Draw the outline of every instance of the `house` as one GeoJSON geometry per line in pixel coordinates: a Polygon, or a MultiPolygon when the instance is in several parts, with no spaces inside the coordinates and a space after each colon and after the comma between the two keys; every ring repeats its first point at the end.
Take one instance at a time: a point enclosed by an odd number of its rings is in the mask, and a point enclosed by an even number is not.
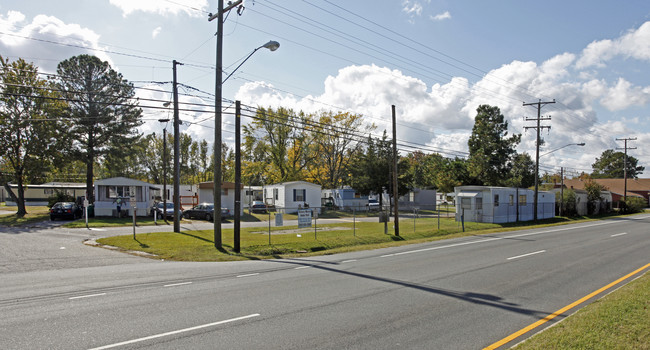
{"type": "MultiPolygon", "coordinates": [[[[582,215],[597,214],[602,211],[611,211],[612,207],[612,193],[609,191],[601,191],[601,200],[593,204],[592,212],[590,213],[590,209],[588,197],[588,193],[586,190],[576,189],[571,189],[575,194],[575,203],[565,203],[566,207],[562,211],[570,211],[574,208],[577,215],[582,215]]],[[[555,188],[549,191],[555,193],[557,198],[559,198],[561,192],[561,188],[555,188]]],[[[559,206],[561,202],[557,200],[557,205],[559,206]]],[[[558,212],[559,214],[559,207],[558,212]]]]}
{"type": "MultiPolygon", "coordinates": [[[[626,184],[625,183],[625,179],[591,179],[595,182],[605,187],[609,191],[611,192],[612,198],[612,202],[618,202],[623,200],[624,194],[628,197],[635,197],[644,198],[646,205],[650,205],[650,179],[641,179],[627,178],[627,194],[625,191],[626,184]]],[[[584,190],[585,181],[578,179],[564,179],[564,184],[566,188],[584,190]]]]}
{"type": "Polygon", "coordinates": [[[278,212],[285,213],[296,213],[298,209],[306,207],[315,208],[320,214],[321,198],[321,186],[311,183],[303,181],[293,181],[264,186],[263,193],[264,202],[268,205],[275,206],[278,212]]]}
{"type": "MultiPolygon", "coordinates": [[[[86,189],[86,185],[82,183],[49,182],[44,184],[36,185],[23,185],[24,190],[25,206],[44,206],[48,205],[48,198],[52,196],[57,192],[61,192],[66,193],[75,198],[85,196],[86,189]]],[[[16,206],[17,204],[13,202],[9,194],[4,192],[4,188],[1,189],[7,206],[16,206]]],[[[9,186],[13,192],[17,195],[18,184],[9,184],[9,186]]]]}
{"type": "Polygon", "coordinates": [[[399,197],[398,201],[399,209],[402,210],[411,210],[415,209],[428,210],[436,210],[436,191],[432,190],[422,189],[416,188],[409,191],[406,195],[399,197]]]}
{"type": "MultiPolygon", "coordinates": [[[[503,223],[521,221],[529,221],[534,219],[534,191],[529,189],[483,186],[460,186],[455,188],[456,206],[456,221],[461,221],[461,216],[464,216],[464,221],[489,223],[503,223]]],[[[539,190],[537,214],[538,220],[555,217],[555,194],[539,190]]]]}
{"type": "MultiPolygon", "coordinates": [[[[181,210],[186,209],[192,207],[198,203],[198,199],[197,186],[193,185],[187,185],[179,184],[179,194],[180,204],[181,210]]],[[[174,193],[173,184],[167,184],[166,186],[167,198],[166,196],[168,202],[173,202],[174,197],[174,193]]],[[[152,187],[156,188],[157,192],[156,196],[158,200],[162,201],[164,185],[160,184],[152,184],[152,187]]]]}
{"type": "MultiPolygon", "coordinates": [[[[227,208],[232,213],[234,213],[235,205],[235,183],[231,182],[222,182],[221,191],[221,208],[227,208]]],[[[214,182],[210,181],[208,182],[201,182],[198,186],[198,199],[199,203],[214,203],[214,182]]],[[[243,209],[248,206],[246,198],[243,184],[240,188],[241,194],[241,199],[242,203],[240,213],[243,214],[243,209]]]]}
{"type": "Polygon", "coordinates": [[[342,210],[357,211],[366,210],[368,203],[368,195],[362,195],[354,189],[346,186],[347,187],[336,189],[325,189],[321,191],[321,198],[324,200],[331,201],[333,205],[342,210]]]}
{"type": "Polygon", "coordinates": [[[121,210],[131,216],[136,209],[136,216],[145,216],[149,215],[149,209],[160,194],[158,190],[154,185],[138,180],[121,177],[116,177],[100,180],[96,180],[94,184],[95,192],[94,212],[96,216],[117,216],[116,205],[117,207],[117,199],[120,198],[122,202],[121,210]],[[135,201],[135,208],[131,204],[132,197],[135,201]]]}

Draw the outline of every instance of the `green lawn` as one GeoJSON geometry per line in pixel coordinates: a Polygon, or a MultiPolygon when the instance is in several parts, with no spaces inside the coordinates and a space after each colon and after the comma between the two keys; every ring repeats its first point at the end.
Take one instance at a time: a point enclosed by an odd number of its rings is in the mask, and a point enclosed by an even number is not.
{"type": "Polygon", "coordinates": [[[16,207],[7,207],[5,206],[0,209],[8,211],[13,211],[14,213],[10,214],[0,215],[0,226],[21,226],[44,221],[49,220],[49,208],[45,206],[30,206],[26,207],[27,214],[23,218],[18,218],[15,213],[17,209],[16,207]]]}
{"type": "Polygon", "coordinates": [[[624,286],[618,290],[591,304],[552,327],[532,337],[516,347],[516,350],[551,349],[615,349],[646,350],[650,349],[650,273],[646,272],[642,277],[624,286]]]}

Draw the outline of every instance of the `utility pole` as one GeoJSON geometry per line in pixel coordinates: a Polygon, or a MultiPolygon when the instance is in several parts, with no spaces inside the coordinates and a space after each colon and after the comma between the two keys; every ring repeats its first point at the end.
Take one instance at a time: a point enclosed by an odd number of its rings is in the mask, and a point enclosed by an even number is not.
{"type": "Polygon", "coordinates": [[[398,201],[398,196],[399,198],[398,189],[398,171],[397,167],[398,161],[398,156],[396,142],[396,118],[395,105],[392,105],[392,117],[393,139],[393,181],[392,185],[393,189],[394,211],[394,228],[395,236],[400,236],[399,231],[399,224],[398,201]]]}
{"type": "Polygon", "coordinates": [[[562,167],[560,167],[560,215],[561,217],[564,210],[564,168],[562,167]]]}
{"type": "Polygon", "coordinates": [[[618,138],[615,140],[620,141],[624,141],[624,148],[616,148],[619,149],[624,149],[624,202],[626,202],[627,188],[627,150],[630,149],[636,149],[636,147],[628,147],[628,141],[634,141],[637,139],[635,138],[626,138],[618,139],[618,138]]]}
{"type": "Polygon", "coordinates": [[[234,251],[238,253],[240,252],[240,222],[241,200],[241,139],[241,106],[240,101],[236,100],[235,127],[235,196],[234,211],[235,209],[234,218],[234,251]]]}
{"type": "Polygon", "coordinates": [[[214,144],[214,181],[213,185],[214,207],[214,242],[215,248],[222,249],[221,224],[221,190],[222,186],[221,161],[222,152],[221,148],[222,140],[222,89],[223,79],[222,75],[223,71],[222,63],[223,55],[223,30],[224,14],[241,4],[243,0],[238,0],[229,4],[225,9],[223,6],[223,0],[218,0],[218,5],[217,14],[209,13],[208,22],[217,19],[217,30],[216,61],[215,94],[215,121],[214,144]]]}
{"type": "MultiPolygon", "coordinates": [[[[163,220],[167,223],[167,183],[167,152],[166,131],[166,124],[163,130],[163,220]]],[[[167,123],[170,119],[159,119],[159,122],[163,123],[167,123]]]]}
{"type": "Polygon", "coordinates": [[[180,157],[180,134],[179,127],[180,123],[179,116],[178,95],[177,78],[177,72],[176,65],[183,65],[175,60],[173,60],[173,98],[174,114],[173,118],[174,130],[174,178],[173,187],[174,217],[173,228],[175,233],[180,233],[180,157]]]}
{"type": "Polygon", "coordinates": [[[541,141],[540,134],[541,129],[546,128],[550,130],[550,126],[541,126],[540,123],[543,120],[551,120],[551,117],[541,117],[541,109],[544,105],[549,104],[555,103],[555,100],[552,101],[542,102],[541,99],[534,103],[523,103],[523,106],[537,105],[537,118],[526,118],[526,121],[536,121],[536,126],[530,127],[525,127],[525,130],[532,128],[536,129],[536,152],[535,179],[534,202],[534,221],[537,221],[538,217],[538,193],[539,171],[539,150],[541,141]]]}

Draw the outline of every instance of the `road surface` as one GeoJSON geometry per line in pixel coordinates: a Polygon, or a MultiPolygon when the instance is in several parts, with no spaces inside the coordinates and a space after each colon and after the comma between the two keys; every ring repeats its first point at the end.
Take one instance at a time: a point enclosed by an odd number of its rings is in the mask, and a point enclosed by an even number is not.
{"type": "MultiPolygon", "coordinates": [[[[0,272],[0,349],[135,349],[481,349],[494,343],[634,271],[623,283],[650,268],[650,215],[632,217],[471,237],[368,251],[298,259],[217,263],[164,262],[130,256],[85,246],[78,250],[81,257],[87,251],[101,255],[101,263],[82,262],[82,266],[0,272]]],[[[532,331],[502,345],[507,347],[575,311],[591,298],[532,331]]],[[[71,245],[79,233],[61,231],[49,239],[71,245]]],[[[13,236],[31,238],[29,232],[24,232],[13,236]]]]}

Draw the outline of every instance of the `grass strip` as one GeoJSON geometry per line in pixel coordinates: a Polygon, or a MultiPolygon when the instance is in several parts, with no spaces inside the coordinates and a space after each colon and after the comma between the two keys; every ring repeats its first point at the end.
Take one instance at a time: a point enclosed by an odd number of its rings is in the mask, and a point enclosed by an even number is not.
{"type": "Polygon", "coordinates": [[[601,299],[596,301],[559,323],[537,334],[515,347],[518,350],[551,349],[635,349],[646,350],[650,349],[650,274],[646,272],[642,276],[601,299]]]}

